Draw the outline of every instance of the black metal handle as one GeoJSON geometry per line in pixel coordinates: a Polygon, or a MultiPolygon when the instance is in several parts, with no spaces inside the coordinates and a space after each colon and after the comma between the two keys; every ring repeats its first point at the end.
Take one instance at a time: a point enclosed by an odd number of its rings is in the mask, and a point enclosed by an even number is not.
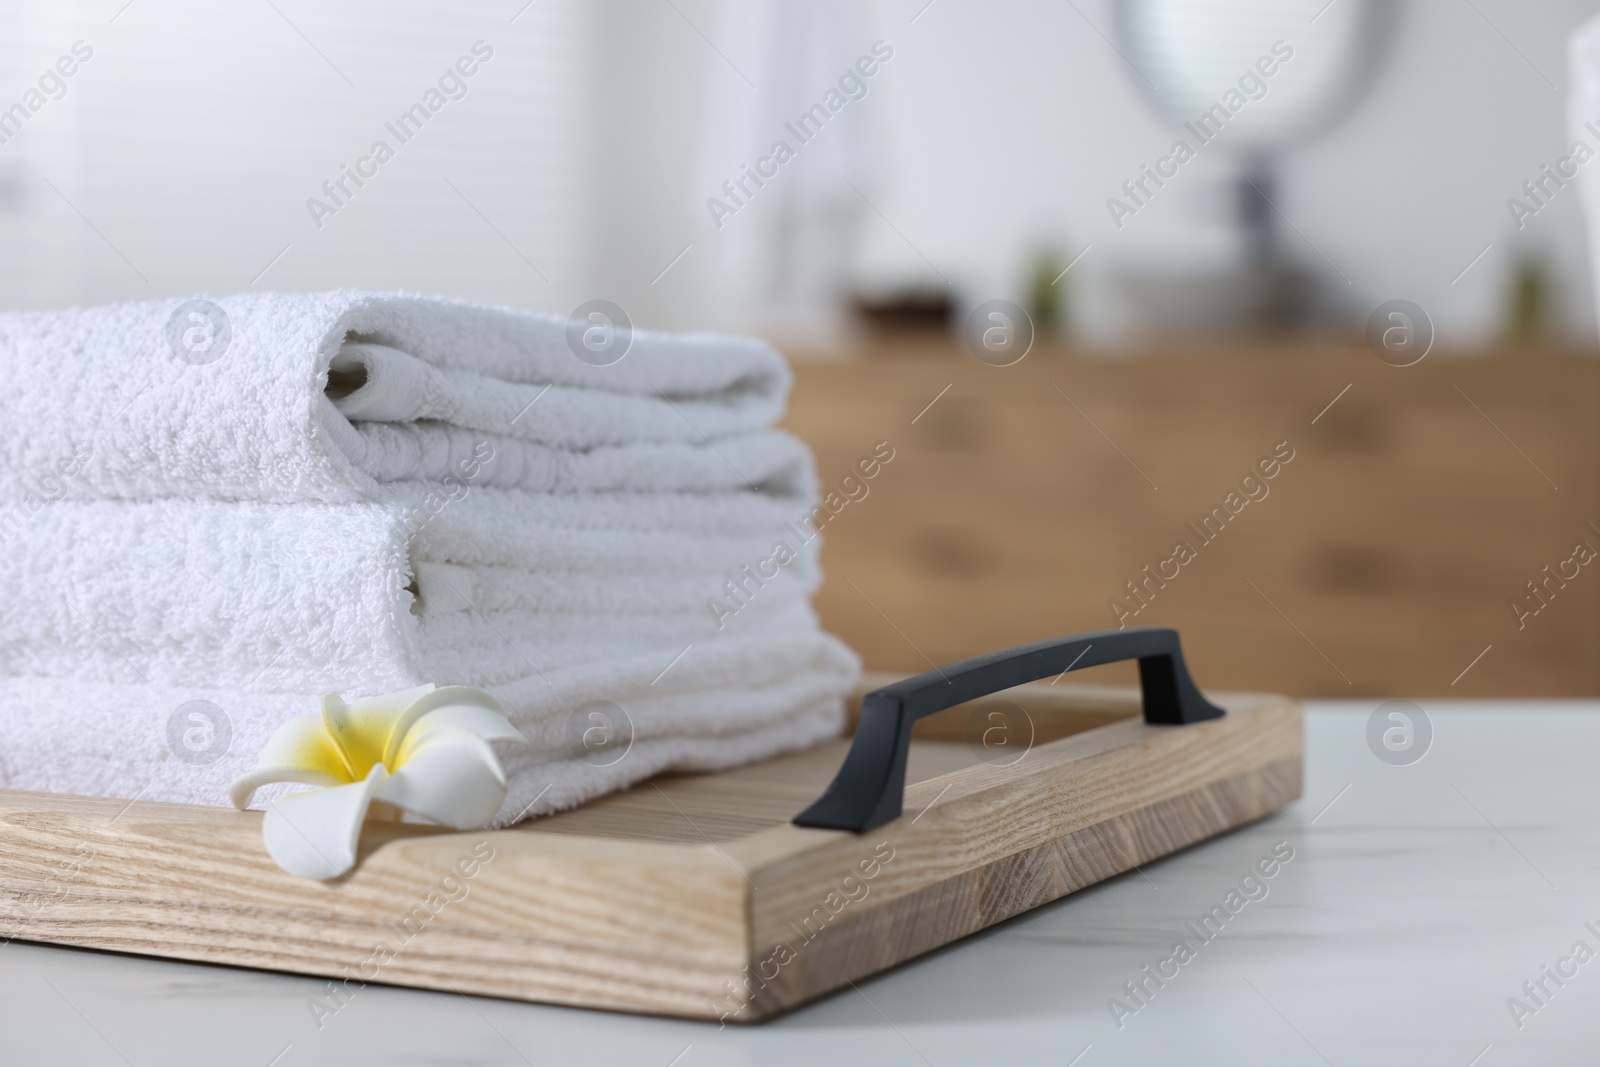
{"type": "Polygon", "coordinates": [[[1206,700],[1191,679],[1183,659],[1177,631],[1169,628],[1135,628],[1087,633],[998,651],[909,678],[865,695],[852,747],[834,780],[818,800],[792,820],[796,825],[862,832],[900,817],[912,725],[916,720],[976,698],[1072,670],[1138,658],[1145,720],[1149,724],[1182,725],[1222,717],[1225,711],[1206,700]]]}

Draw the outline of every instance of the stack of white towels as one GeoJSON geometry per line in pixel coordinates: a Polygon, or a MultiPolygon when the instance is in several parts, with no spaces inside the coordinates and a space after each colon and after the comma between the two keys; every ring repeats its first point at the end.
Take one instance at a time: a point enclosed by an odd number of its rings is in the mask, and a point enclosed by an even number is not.
{"type": "Polygon", "coordinates": [[[776,430],[791,378],[779,354],[757,340],[635,332],[624,357],[604,367],[576,358],[563,320],[427,298],[344,293],[221,297],[195,314],[172,301],[0,316],[0,787],[220,805],[281,721],[318,712],[322,693],[359,697],[431,683],[481,686],[496,696],[531,744],[501,750],[511,787],[497,824],[564,808],[664,770],[716,769],[803,747],[838,733],[859,666],[851,651],[819,629],[808,600],[818,583],[817,538],[806,524],[816,493],[811,457],[800,442],[776,430]],[[203,359],[179,350],[176,337],[203,337],[203,359]]]}

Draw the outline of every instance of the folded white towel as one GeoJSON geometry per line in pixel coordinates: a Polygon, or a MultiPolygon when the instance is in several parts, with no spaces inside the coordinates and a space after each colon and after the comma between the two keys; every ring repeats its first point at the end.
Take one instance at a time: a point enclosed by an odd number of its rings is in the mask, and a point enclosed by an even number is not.
{"type": "Polygon", "coordinates": [[[583,362],[568,348],[566,320],[434,299],[341,292],[317,294],[241,294],[211,301],[226,317],[225,327],[175,300],[0,316],[0,363],[8,374],[0,426],[0,495],[16,499],[64,476],[86,495],[134,498],[201,495],[229,499],[349,501],[368,497],[380,482],[446,477],[486,446],[504,469],[486,484],[548,488],[623,487],[630,468],[635,488],[681,462],[700,465],[673,484],[693,488],[717,452],[742,482],[757,483],[793,458],[773,459],[774,439],[730,447],[722,440],[765,429],[781,414],[790,379],[786,365],[770,346],[754,340],[635,331],[625,357],[605,367],[583,362]],[[178,353],[186,315],[196,315],[213,347],[198,365],[178,353]],[[585,459],[551,456],[551,450],[644,449],[644,457],[603,452],[585,459]]]}
{"type": "Polygon", "coordinates": [[[758,493],[620,493],[545,495],[508,490],[475,490],[419,521],[413,503],[281,504],[181,500],[56,502],[16,531],[0,570],[0,710],[0,786],[200,803],[221,803],[226,784],[251,766],[260,748],[284,718],[314,713],[325,691],[357,697],[435,682],[480,685],[495,694],[531,744],[503,753],[511,788],[499,821],[558,810],[665,770],[715,769],[792,750],[837,734],[858,664],[850,650],[819,630],[807,598],[819,582],[816,534],[786,520],[793,502],[758,493]],[[207,701],[227,717],[231,738],[226,757],[197,767],[174,749],[167,723],[194,699],[207,701]],[[595,701],[613,702],[628,719],[631,748],[616,763],[574,755],[572,718],[595,701]],[[712,611],[713,599],[737,613],[712,611]]]}
{"type": "Polygon", "coordinates": [[[478,489],[417,527],[416,511],[402,504],[273,504],[182,500],[57,502],[15,531],[0,573],[0,674],[265,691],[338,691],[354,698],[434,682],[483,686],[532,675],[565,664],[670,644],[669,656],[690,643],[757,629],[804,634],[816,627],[805,601],[818,585],[817,536],[786,522],[788,507],[761,494],[589,494],[567,497],[478,489]]]}
{"type": "Polygon", "coordinates": [[[568,349],[566,321],[426,298],[340,294],[228,296],[200,309],[169,301],[0,318],[0,363],[9,375],[0,417],[0,765],[0,786],[222,804],[226,784],[252,766],[264,742],[286,718],[314,713],[328,691],[355,698],[429,683],[479,685],[495,694],[530,745],[502,753],[511,785],[501,823],[571,805],[666,769],[715,769],[806,745],[838,732],[859,664],[845,646],[820,631],[808,600],[818,583],[818,538],[804,523],[817,487],[809,452],[790,436],[772,431],[790,383],[782,358],[760,341],[637,333],[621,361],[595,367],[568,349]],[[586,753],[581,739],[596,706],[623,722],[625,755],[586,753]],[[189,734],[196,705],[225,740],[202,760],[174,740],[189,734]],[[201,359],[176,347],[189,315],[212,345],[201,359]]]}
{"type": "MultiPolygon", "coordinates": [[[[511,789],[495,825],[568,807],[665,771],[715,770],[799,749],[838,735],[844,722],[841,695],[849,689],[859,668],[854,655],[832,637],[813,631],[798,635],[727,636],[695,646],[668,670],[669,650],[564,668],[508,686],[489,686],[531,744],[501,751],[511,789]],[[593,710],[600,709],[610,741],[604,748],[585,750],[583,731],[593,727],[593,710]]],[[[316,713],[320,693],[256,693],[237,690],[0,676],[0,788],[225,805],[227,783],[250,769],[273,729],[290,717],[316,713]]],[[[280,787],[258,793],[257,808],[286,791],[280,787]]]]}

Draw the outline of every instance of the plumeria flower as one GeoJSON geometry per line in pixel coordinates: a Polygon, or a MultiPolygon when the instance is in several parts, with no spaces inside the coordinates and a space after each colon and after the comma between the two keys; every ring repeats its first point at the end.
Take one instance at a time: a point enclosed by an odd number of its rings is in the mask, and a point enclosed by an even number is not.
{"type": "Polygon", "coordinates": [[[288,782],[327,787],[283,796],[268,807],[261,829],[268,853],[285,872],[319,880],[340,876],[354,866],[362,824],[367,817],[398,819],[404,810],[460,831],[484,827],[504,803],[508,782],[490,740],[525,742],[494,698],[475,687],[430,685],[347,703],[335,695],[324,696],[321,715],[300,717],[284,722],[267,742],[255,769],[229,786],[230,801],[243,811],[261,786],[288,782]]]}

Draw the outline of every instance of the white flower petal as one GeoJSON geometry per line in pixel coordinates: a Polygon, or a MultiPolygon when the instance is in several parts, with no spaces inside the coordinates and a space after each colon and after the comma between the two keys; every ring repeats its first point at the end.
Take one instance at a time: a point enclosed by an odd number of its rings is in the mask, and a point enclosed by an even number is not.
{"type": "Polygon", "coordinates": [[[501,764],[485,740],[465,730],[442,728],[430,731],[389,778],[380,785],[374,797],[457,830],[481,828],[496,814],[506,798],[507,786],[501,764]]]}
{"type": "Polygon", "coordinates": [[[337,785],[349,783],[351,779],[343,760],[318,716],[292,718],[280,725],[264,747],[255,768],[229,785],[229,797],[234,806],[242,810],[248,807],[255,791],[262,786],[278,782],[291,782],[313,785],[337,785]]]}
{"type": "Polygon", "coordinates": [[[418,701],[434,691],[436,687],[430,683],[412,689],[360,699],[347,703],[335,694],[325,695],[322,705],[322,720],[349,767],[351,780],[361,777],[376,763],[392,764],[389,755],[411,717],[410,710],[418,701]]]}
{"type": "Polygon", "coordinates": [[[291,783],[331,787],[340,787],[350,784],[342,779],[308,768],[286,765],[259,767],[228,785],[229,799],[238,810],[247,809],[257,790],[266,785],[281,783],[291,783]]]}
{"type": "Polygon", "coordinates": [[[269,806],[263,821],[262,832],[267,851],[280,868],[291,874],[318,880],[334,878],[348,871],[356,862],[359,835],[370,803],[388,778],[385,768],[380,764],[361,782],[293,794],[276,800],[269,806]]]}
{"type": "MultiPolygon", "coordinates": [[[[413,748],[419,735],[438,729],[458,729],[472,734],[486,741],[509,741],[526,745],[527,739],[501,712],[481,707],[455,704],[432,709],[412,724],[402,742],[405,749],[413,748]]],[[[401,745],[396,745],[396,754],[401,750],[401,745]]]]}
{"type": "Polygon", "coordinates": [[[506,719],[504,709],[494,697],[480,689],[464,686],[443,686],[419,695],[398,718],[390,735],[384,757],[385,763],[393,766],[409,731],[426,718],[431,724],[456,726],[476,734],[486,740],[511,740],[526,743],[526,739],[506,719]]]}

